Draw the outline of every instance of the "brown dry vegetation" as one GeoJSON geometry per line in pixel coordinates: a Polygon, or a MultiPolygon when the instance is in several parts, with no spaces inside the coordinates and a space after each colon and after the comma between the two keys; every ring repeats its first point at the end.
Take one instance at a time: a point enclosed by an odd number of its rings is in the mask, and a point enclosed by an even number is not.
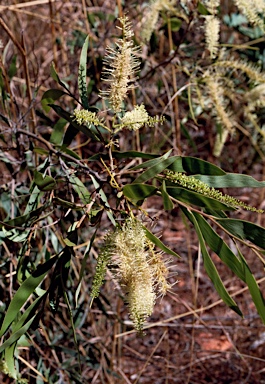
{"type": "MultiPolygon", "coordinates": [[[[88,262],[82,285],[77,308],[73,308],[81,366],[81,374],[67,307],[62,303],[59,313],[53,315],[46,309],[37,328],[31,335],[31,344],[20,347],[18,359],[22,375],[32,383],[84,383],[162,384],[185,383],[195,384],[214,383],[265,383],[265,331],[247,290],[213,254],[213,258],[226,285],[244,313],[244,320],[226,307],[219,298],[203,268],[195,233],[189,229],[177,209],[169,217],[164,214],[159,201],[154,198],[145,208],[157,220],[155,231],[161,234],[163,241],[180,255],[182,259],[172,261],[179,281],[163,299],[159,300],[145,330],[145,336],[139,336],[131,329],[126,307],[109,275],[99,299],[89,308],[89,294],[95,262],[88,262]]],[[[80,51],[86,35],[90,36],[88,60],[88,76],[91,83],[91,105],[96,104],[104,51],[115,33],[116,17],[125,10],[133,23],[137,42],[139,37],[142,14],[142,1],[118,1],[82,0],[63,1],[59,0],[15,1],[3,0],[0,5],[2,50],[0,66],[3,72],[8,70],[14,56],[17,55],[16,72],[9,84],[13,100],[12,109],[13,128],[23,129],[26,124],[32,125],[32,131],[45,137],[49,131],[41,114],[40,99],[45,90],[58,87],[49,74],[52,61],[61,77],[67,80],[73,94],[77,95],[77,76],[80,51]]],[[[143,102],[151,115],[166,113],[167,120],[162,132],[160,127],[153,132],[144,131],[142,144],[128,135],[122,144],[125,151],[132,146],[141,150],[162,152],[173,146],[175,151],[213,161],[228,172],[248,173],[259,180],[263,178],[263,163],[245,135],[240,135],[228,142],[219,160],[211,156],[214,139],[213,121],[204,114],[199,117],[197,127],[189,116],[185,125],[190,137],[185,136],[185,130],[180,131],[180,122],[188,113],[187,98],[172,98],[179,89],[187,84],[188,78],[177,70],[176,64],[191,65],[202,58],[204,39],[199,23],[190,19],[190,25],[185,22],[180,30],[170,34],[162,22],[150,49],[145,46],[141,54],[142,66],[139,81],[139,91],[135,91],[128,103],[143,102]],[[174,54],[169,56],[173,46],[174,54]]],[[[18,137],[16,149],[11,140],[10,129],[0,122],[0,133],[5,136],[5,142],[1,142],[0,173],[1,194],[29,182],[28,170],[21,171],[21,165],[25,158],[25,152],[30,146],[31,138],[18,137]]],[[[7,242],[1,249],[0,303],[9,301],[17,287],[12,273],[16,266],[16,248],[7,242]]],[[[74,295],[86,243],[92,233],[90,228],[83,228],[83,244],[75,248],[76,256],[69,282],[73,287],[71,301],[74,306],[74,295]]],[[[241,191],[241,198],[249,204],[260,207],[264,192],[246,190],[241,191]]],[[[245,254],[256,277],[264,288],[263,265],[245,254]]],[[[264,215],[240,212],[241,217],[265,225],[264,215]]],[[[99,149],[90,146],[79,147],[83,159],[99,149]]],[[[0,373],[0,383],[12,384],[13,380],[0,373]]],[[[244,37],[234,31],[234,41],[244,43],[244,37]]],[[[42,248],[42,239],[36,235],[35,249],[42,248]]],[[[233,10],[228,1],[222,1],[226,13],[233,10]]],[[[82,134],[77,145],[85,143],[82,134]]],[[[4,220],[4,213],[0,208],[0,219],[4,220]]],[[[224,40],[227,32],[225,26],[222,32],[224,40]]]]}

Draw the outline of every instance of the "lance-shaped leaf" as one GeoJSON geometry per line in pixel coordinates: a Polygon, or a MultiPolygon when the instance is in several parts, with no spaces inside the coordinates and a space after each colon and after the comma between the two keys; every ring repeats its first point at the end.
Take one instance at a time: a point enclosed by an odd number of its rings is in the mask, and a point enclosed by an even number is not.
{"type": "Polygon", "coordinates": [[[9,376],[16,380],[18,379],[18,373],[15,366],[14,353],[16,346],[16,342],[14,342],[14,343],[10,345],[6,345],[4,349],[3,350],[5,354],[5,360],[7,367],[9,376]]]}
{"type": "Polygon", "coordinates": [[[238,248],[239,260],[227,245],[215,231],[211,227],[207,222],[202,216],[195,212],[194,211],[194,215],[199,225],[204,238],[207,244],[233,272],[237,276],[244,282],[246,283],[248,287],[254,303],[261,318],[264,324],[265,322],[265,304],[263,296],[259,288],[255,278],[252,273],[246,261],[238,248]]]}
{"type": "Polygon", "coordinates": [[[133,201],[137,203],[139,201],[143,200],[148,197],[155,194],[157,190],[157,188],[151,185],[150,185],[138,183],[136,184],[125,185],[123,188],[123,192],[126,197],[133,201]]]}
{"type": "Polygon", "coordinates": [[[166,253],[174,256],[180,258],[180,256],[175,252],[166,246],[165,245],[161,240],[152,233],[145,227],[143,226],[144,229],[146,234],[146,237],[151,241],[159,248],[166,253]]]}
{"type": "Polygon", "coordinates": [[[163,180],[161,188],[161,193],[163,200],[164,209],[167,210],[172,210],[174,207],[174,205],[166,189],[166,185],[165,180],[163,180]]]}
{"type": "Polygon", "coordinates": [[[265,182],[261,182],[248,175],[230,173],[226,173],[228,174],[218,176],[202,175],[194,175],[194,177],[205,183],[211,187],[216,188],[224,188],[229,187],[240,188],[247,187],[254,188],[258,188],[265,187],[265,182]]]}
{"type": "MultiPolygon", "coordinates": [[[[132,158],[152,159],[154,159],[158,158],[158,155],[136,151],[128,151],[124,152],[118,151],[113,151],[112,154],[113,158],[117,159],[132,158]]],[[[109,159],[109,155],[106,153],[99,152],[88,158],[89,161],[95,161],[100,160],[101,157],[104,160],[109,159]]],[[[142,168],[144,167],[140,167],[138,168],[142,168]]]]}
{"type": "Polygon", "coordinates": [[[43,191],[47,191],[54,190],[56,183],[55,179],[50,176],[46,175],[47,176],[42,176],[44,175],[36,170],[34,172],[34,181],[37,186],[38,186],[39,190],[43,191]]]}
{"type": "MultiPolygon", "coordinates": [[[[173,150],[170,150],[162,156],[158,157],[157,155],[155,158],[151,158],[151,159],[132,168],[130,169],[135,170],[145,168],[150,168],[156,166],[162,161],[168,159],[172,151],[173,150]]],[[[173,156],[175,157],[171,157],[173,163],[177,156],[173,156]]]]}
{"type": "Polygon", "coordinates": [[[199,226],[200,226],[201,232],[205,240],[208,245],[220,258],[241,280],[245,282],[245,273],[242,264],[232,251],[219,235],[218,235],[201,215],[195,212],[193,214],[197,221],[199,226]]]}
{"type": "Polygon", "coordinates": [[[73,174],[68,173],[68,179],[70,182],[72,186],[78,195],[80,199],[84,205],[89,204],[91,201],[91,197],[89,192],[87,188],[80,179],[73,174]]]}
{"type": "Polygon", "coordinates": [[[0,332],[0,337],[4,335],[7,330],[18,314],[21,308],[25,303],[29,297],[39,285],[58,259],[58,255],[49,260],[43,264],[38,266],[31,276],[28,277],[21,285],[14,296],[10,303],[4,318],[0,332]]]}
{"type": "Polygon", "coordinates": [[[8,228],[14,228],[24,226],[22,225],[27,224],[27,226],[30,226],[32,222],[33,221],[38,218],[40,217],[41,212],[43,212],[46,208],[50,206],[50,205],[49,201],[42,206],[32,211],[21,216],[19,216],[13,219],[11,219],[2,223],[3,225],[4,226],[8,228]]]}
{"type": "Polygon", "coordinates": [[[233,236],[243,240],[248,240],[259,247],[265,250],[265,229],[260,226],[247,221],[236,219],[226,218],[228,219],[219,219],[219,218],[215,220],[233,236]]]}
{"type": "Polygon", "coordinates": [[[49,89],[48,91],[44,92],[41,102],[43,108],[45,112],[49,112],[50,108],[52,108],[48,105],[51,104],[62,96],[67,94],[66,92],[58,89],[49,89]]]}
{"type": "Polygon", "coordinates": [[[174,172],[186,172],[192,175],[196,174],[209,175],[224,175],[227,173],[220,168],[206,161],[193,157],[182,157],[178,156],[175,160],[168,168],[174,172]]]}
{"type": "Polygon", "coordinates": [[[4,351],[7,347],[9,347],[17,341],[20,337],[26,333],[34,320],[36,316],[35,314],[30,320],[19,329],[15,332],[11,334],[11,335],[0,347],[0,353],[4,351]]]}
{"type": "Polygon", "coordinates": [[[238,253],[242,264],[245,276],[245,280],[248,287],[254,303],[261,318],[264,324],[265,324],[265,301],[263,296],[254,277],[251,273],[247,263],[245,259],[241,253],[238,248],[238,253]]]}
{"type": "Polygon", "coordinates": [[[154,165],[150,167],[145,171],[138,177],[133,181],[133,184],[142,183],[147,181],[153,178],[163,171],[171,164],[174,162],[174,157],[170,157],[172,158],[160,159],[150,160],[151,162],[155,162],[155,164],[154,165]]]}
{"type": "Polygon", "coordinates": [[[210,278],[216,290],[220,296],[223,301],[234,311],[241,316],[243,316],[242,313],[236,303],[233,299],[229,294],[223,283],[217,270],[207,250],[205,242],[203,238],[202,232],[200,227],[195,217],[191,212],[184,208],[182,208],[183,211],[190,221],[191,221],[195,228],[199,241],[203,258],[204,265],[206,272],[210,278]]]}
{"type": "Polygon", "coordinates": [[[58,146],[62,144],[62,142],[64,134],[64,128],[67,122],[65,119],[62,118],[61,117],[53,127],[53,131],[50,138],[50,142],[58,146]]]}

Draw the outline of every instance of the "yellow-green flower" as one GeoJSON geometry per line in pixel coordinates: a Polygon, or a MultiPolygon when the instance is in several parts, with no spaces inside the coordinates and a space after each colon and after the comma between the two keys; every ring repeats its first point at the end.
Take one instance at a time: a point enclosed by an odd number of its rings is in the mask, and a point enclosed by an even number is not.
{"type": "Polygon", "coordinates": [[[135,106],[135,108],[131,111],[126,112],[122,119],[121,120],[121,126],[126,128],[130,130],[134,130],[135,131],[139,129],[146,123],[148,123],[149,117],[144,105],[143,104],[139,106],[135,106]]]}
{"type": "Polygon", "coordinates": [[[87,125],[89,128],[92,124],[93,125],[97,126],[102,124],[95,112],[93,112],[83,109],[84,110],[79,110],[75,109],[72,116],[76,122],[80,125],[87,125]]]}

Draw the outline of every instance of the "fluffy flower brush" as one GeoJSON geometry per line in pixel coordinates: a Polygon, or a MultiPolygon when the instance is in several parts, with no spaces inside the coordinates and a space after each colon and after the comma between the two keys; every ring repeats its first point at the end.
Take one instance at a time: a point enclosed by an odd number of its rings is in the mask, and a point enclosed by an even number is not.
{"type": "Polygon", "coordinates": [[[107,54],[104,60],[105,65],[103,74],[103,79],[110,84],[109,89],[105,91],[101,91],[101,96],[108,99],[114,112],[116,113],[121,111],[122,105],[128,91],[130,89],[134,88],[133,82],[135,81],[135,74],[139,67],[139,62],[135,55],[138,48],[134,46],[132,39],[133,35],[130,24],[127,17],[119,18],[121,24],[121,28],[124,37],[116,42],[116,49],[109,47],[107,49],[107,54]]]}
{"type": "Polygon", "coordinates": [[[220,27],[220,23],[219,19],[212,15],[209,15],[205,16],[205,35],[207,48],[210,52],[211,57],[212,59],[216,57],[218,52],[219,39],[220,27]]]}
{"type": "Polygon", "coordinates": [[[141,332],[145,320],[152,314],[157,295],[164,295],[171,286],[167,280],[169,272],[167,266],[163,261],[160,253],[154,252],[154,246],[146,236],[145,230],[141,222],[134,218],[128,218],[121,227],[117,228],[114,232],[107,235],[106,240],[98,259],[98,264],[92,287],[92,299],[98,296],[100,286],[103,282],[107,266],[113,270],[113,275],[120,285],[125,294],[127,304],[129,308],[130,316],[136,329],[141,332]]]}

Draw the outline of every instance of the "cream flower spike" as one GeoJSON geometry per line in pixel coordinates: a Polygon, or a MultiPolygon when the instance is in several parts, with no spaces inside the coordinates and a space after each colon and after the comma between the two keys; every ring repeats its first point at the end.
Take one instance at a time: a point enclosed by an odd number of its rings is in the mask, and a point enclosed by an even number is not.
{"type": "Polygon", "coordinates": [[[259,0],[252,0],[254,1],[246,0],[236,0],[234,1],[239,10],[246,16],[250,23],[254,25],[259,27],[264,33],[265,31],[263,18],[258,14],[264,12],[264,1],[262,2],[259,0]]]}
{"type": "Polygon", "coordinates": [[[110,84],[109,89],[100,93],[102,97],[108,99],[114,112],[116,113],[121,111],[122,105],[128,91],[129,90],[135,87],[133,83],[135,80],[135,73],[139,68],[140,63],[135,54],[139,48],[134,46],[134,44],[132,40],[133,34],[128,17],[125,16],[119,19],[122,27],[117,27],[123,31],[123,38],[118,40],[116,43],[116,49],[107,46],[107,54],[104,60],[103,80],[110,84]]]}
{"type": "Polygon", "coordinates": [[[211,58],[213,59],[217,56],[218,50],[219,41],[220,27],[220,23],[219,19],[212,15],[208,15],[206,16],[205,17],[205,30],[206,44],[207,48],[210,52],[211,58]]]}
{"type": "Polygon", "coordinates": [[[105,238],[105,243],[99,255],[96,269],[96,273],[93,280],[91,296],[92,300],[99,295],[100,288],[103,283],[107,267],[111,270],[115,279],[120,285],[125,295],[125,300],[128,306],[131,319],[136,330],[142,332],[144,323],[153,311],[156,299],[158,296],[164,296],[171,287],[171,285],[168,281],[169,273],[167,266],[168,262],[164,263],[161,252],[156,252],[154,244],[148,239],[143,225],[141,221],[135,218],[129,217],[125,221],[121,226],[116,228],[113,232],[109,232],[105,238]]]}

